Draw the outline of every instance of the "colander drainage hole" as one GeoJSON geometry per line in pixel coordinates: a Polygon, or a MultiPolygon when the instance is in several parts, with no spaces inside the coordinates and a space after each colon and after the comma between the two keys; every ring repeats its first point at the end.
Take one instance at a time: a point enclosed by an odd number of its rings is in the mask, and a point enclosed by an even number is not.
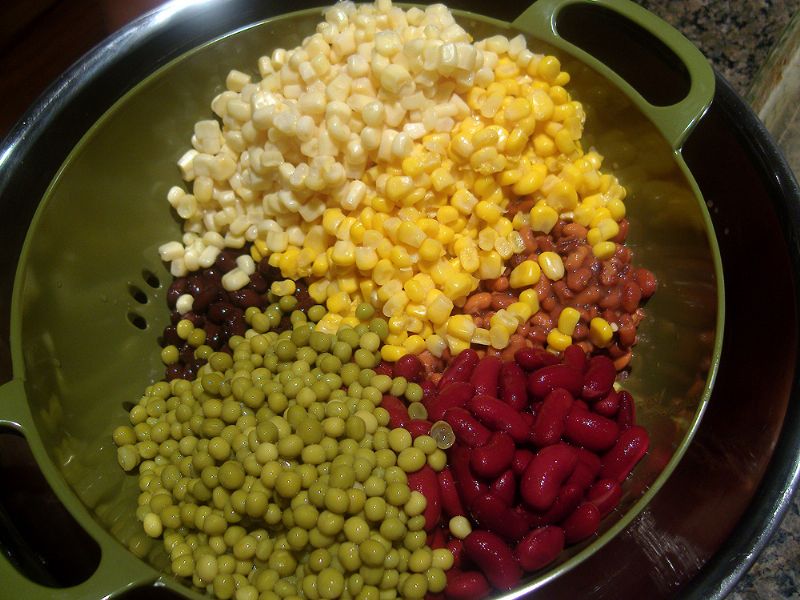
{"type": "Polygon", "coordinates": [[[161,282],[159,278],[151,271],[147,269],[143,269],[141,275],[145,282],[153,289],[157,289],[161,287],[161,282]]]}
{"type": "Polygon", "coordinates": [[[128,321],[133,325],[139,329],[144,330],[147,328],[148,324],[146,319],[137,313],[130,311],[127,315],[128,321]]]}
{"type": "Polygon", "coordinates": [[[148,303],[149,299],[146,293],[138,287],[134,285],[129,285],[128,290],[131,297],[140,304],[144,304],[148,303]]]}

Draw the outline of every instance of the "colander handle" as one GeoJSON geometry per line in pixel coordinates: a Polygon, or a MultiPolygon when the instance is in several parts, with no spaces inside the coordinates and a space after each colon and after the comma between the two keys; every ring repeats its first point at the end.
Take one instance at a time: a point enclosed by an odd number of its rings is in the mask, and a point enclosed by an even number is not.
{"type": "MultiPolygon", "coordinates": [[[[587,63],[596,66],[631,98],[641,111],[647,114],[674,150],[679,150],[689,134],[708,108],[714,96],[715,80],[713,69],[699,50],[677,30],[652,13],[629,0],[538,0],[512,23],[513,27],[536,36],[587,63]],[[671,50],[683,64],[690,78],[689,91],[683,99],[669,106],[657,106],[650,103],[631,85],[611,69],[584,50],[563,38],[557,30],[558,12],[570,5],[591,5],[603,7],[641,27],[671,50]]],[[[616,32],[609,31],[610,36],[616,32]]]]}
{"type": "MultiPolygon", "coordinates": [[[[98,542],[102,553],[97,569],[85,581],[75,586],[64,588],[51,588],[32,581],[19,572],[9,559],[9,554],[0,543],[0,595],[11,590],[13,597],[29,600],[71,600],[77,598],[112,598],[130,589],[153,582],[156,577],[155,572],[143,562],[136,559],[119,543],[103,543],[98,542]]],[[[26,437],[33,455],[48,480],[58,475],[47,466],[51,462],[44,460],[46,451],[35,435],[25,435],[33,430],[33,419],[28,405],[23,381],[15,379],[0,386],[0,426],[12,429],[26,437]]],[[[100,527],[84,509],[69,511],[96,541],[100,527]]]]}

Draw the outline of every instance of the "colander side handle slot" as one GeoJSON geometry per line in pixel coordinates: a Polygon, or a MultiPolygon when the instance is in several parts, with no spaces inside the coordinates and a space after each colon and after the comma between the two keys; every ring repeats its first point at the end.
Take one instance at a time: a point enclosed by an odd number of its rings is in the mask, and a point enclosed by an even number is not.
{"type": "MultiPolygon", "coordinates": [[[[94,572],[83,582],[75,586],[60,588],[49,587],[30,580],[18,570],[9,558],[10,553],[0,545],[0,593],[11,590],[14,597],[30,600],[72,600],[76,598],[113,598],[127,591],[153,582],[158,574],[149,566],[134,557],[120,543],[102,543],[93,535],[101,550],[100,562],[94,572]]],[[[0,385],[0,426],[14,430],[26,437],[32,452],[37,459],[44,451],[33,435],[29,436],[25,432],[32,432],[33,422],[25,393],[24,382],[18,378],[0,385]]],[[[89,516],[87,521],[74,516],[83,525],[90,521],[95,528],[99,527],[89,516]]]]}
{"type": "MultiPolygon", "coordinates": [[[[695,126],[706,112],[714,97],[715,79],[712,67],[697,47],[670,25],[651,12],[629,0],[538,0],[511,23],[513,27],[537,37],[557,48],[572,55],[593,67],[623,90],[639,109],[647,115],[674,149],[678,151],[695,126]],[[560,35],[558,29],[558,16],[560,11],[571,5],[591,6],[606,9],[638,26],[666,46],[682,64],[689,77],[689,89],[684,98],[668,106],[654,105],[627,81],[613,70],[613,65],[607,65],[560,35]]],[[[607,35],[618,35],[616,31],[610,30],[607,35]]],[[[588,22],[587,27],[598,26],[593,22],[588,22]]]]}

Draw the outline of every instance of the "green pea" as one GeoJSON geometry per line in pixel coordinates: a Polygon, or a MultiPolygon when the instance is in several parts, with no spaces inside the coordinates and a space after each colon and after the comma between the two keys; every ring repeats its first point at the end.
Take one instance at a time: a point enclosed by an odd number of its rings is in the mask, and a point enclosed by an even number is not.
{"type": "Polygon", "coordinates": [[[297,298],[293,295],[287,295],[280,298],[278,304],[281,310],[285,313],[290,313],[294,310],[298,303],[297,298]]]}
{"type": "Polygon", "coordinates": [[[329,354],[322,357],[319,365],[321,370],[325,373],[337,373],[341,370],[342,366],[342,361],[339,357],[329,354]]]}
{"type": "Polygon", "coordinates": [[[404,538],[404,547],[412,552],[425,546],[427,538],[425,531],[409,531],[404,538]]]}
{"type": "Polygon", "coordinates": [[[361,303],[356,307],[355,315],[361,322],[371,320],[375,313],[375,308],[371,304],[365,303],[361,303]]]}
{"type": "Polygon", "coordinates": [[[384,495],[387,502],[392,505],[398,507],[404,505],[410,497],[410,491],[407,485],[402,483],[394,482],[388,484],[384,495]]]}
{"type": "Polygon", "coordinates": [[[408,382],[405,377],[396,377],[392,380],[392,384],[389,391],[390,394],[397,397],[402,397],[405,393],[408,382]]]}
{"type": "Polygon", "coordinates": [[[310,365],[314,364],[316,360],[317,356],[317,352],[312,348],[306,345],[304,346],[298,347],[296,357],[298,361],[302,361],[310,365]]]}
{"type": "Polygon", "coordinates": [[[331,390],[338,390],[342,387],[342,382],[341,377],[336,373],[332,372],[330,373],[324,373],[321,379],[331,390]]]}
{"type": "MultiPolygon", "coordinates": [[[[386,482],[381,478],[374,476],[370,476],[364,483],[364,490],[367,496],[371,498],[376,497],[383,496],[386,490],[386,482]]],[[[369,503],[368,499],[367,503],[369,503]]]]}
{"type": "Polygon", "coordinates": [[[363,564],[369,567],[377,567],[382,566],[386,555],[386,551],[383,545],[373,539],[367,539],[359,545],[359,556],[363,564]]]}
{"type": "Polygon", "coordinates": [[[307,323],[307,318],[305,313],[300,310],[295,309],[291,312],[290,317],[290,321],[294,327],[299,325],[307,323]]]}
{"type": "Polygon", "coordinates": [[[352,327],[341,327],[337,333],[337,340],[346,344],[350,347],[351,350],[358,347],[360,337],[352,327]]]}
{"type": "Polygon", "coordinates": [[[291,434],[278,440],[277,447],[280,455],[285,458],[291,459],[297,458],[301,454],[304,444],[302,438],[296,434],[291,434]]]}
{"type": "Polygon", "coordinates": [[[306,313],[308,317],[308,319],[316,323],[324,317],[327,312],[326,307],[319,305],[314,305],[309,307],[306,313]]]}
{"type": "Polygon", "coordinates": [[[385,319],[377,318],[373,318],[369,324],[369,330],[377,334],[381,340],[381,341],[385,341],[389,334],[389,329],[388,324],[385,319]]]}
{"type": "Polygon", "coordinates": [[[272,411],[279,414],[284,412],[288,406],[288,398],[285,393],[279,392],[273,392],[267,396],[267,404],[272,411]]]}
{"type": "Polygon", "coordinates": [[[381,342],[380,336],[374,331],[369,331],[362,335],[359,341],[360,348],[373,355],[380,348],[381,342]]]}
{"type": "Polygon", "coordinates": [[[346,571],[351,572],[357,571],[361,566],[361,560],[359,552],[359,545],[358,545],[351,541],[347,541],[340,544],[337,551],[337,557],[339,562],[346,571]]]}
{"type": "Polygon", "coordinates": [[[318,444],[324,436],[324,432],[321,424],[316,419],[310,418],[306,418],[299,422],[296,428],[297,434],[305,445],[312,444],[318,444]]]}
{"type": "Polygon", "coordinates": [[[310,570],[315,573],[319,573],[323,569],[329,567],[331,563],[331,557],[329,551],[319,548],[312,551],[309,555],[307,564],[310,570]]]}
{"type": "Polygon", "coordinates": [[[359,380],[360,370],[359,366],[353,363],[348,363],[343,365],[340,374],[343,384],[349,386],[355,382],[359,380]]]}
{"type": "Polygon", "coordinates": [[[343,574],[335,569],[329,567],[322,570],[317,577],[317,590],[321,598],[326,599],[330,599],[339,598],[344,590],[345,583],[343,574]]]}
{"type": "Polygon", "coordinates": [[[329,351],[333,342],[333,336],[324,332],[316,331],[310,332],[309,341],[309,346],[318,353],[325,353],[329,351]]]}
{"type": "Polygon", "coordinates": [[[283,498],[292,498],[300,491],[302,480],[300,475],[291,471],[283,471],[275,478],[275,489],[283,498]]]}
{"type": "Polygon", "coordinates": [[[401,522],[399,518],[393,517],[384,520],[381,524],[379,530],[381,535],[388,540],[393,542],[398,541],[404,538],[407,532],[406,526],[401,522]]]}
{"type": "Polygon", "coordinates": [[[387,393],[391,387],[393,382],[391,377],[387,375],[381,374],[377,374],[370,382],[372,386],[376,388],[383,394],[387,393]]]}
{"type": "Polygon", "coordinates": [[[349,466],[342,465],[333,467],[330,473],[329,484],[332,488],[337,488],[340,490],[347,490],[351,488],[355,481],[355,472],[353,468],[349,466]]]}
{"type": "Polygon", "coordinates": [[[325,510],[320,514],[317,527],[322,534],[328,536],[336,536],[342,529],[344,522],[344,518],[341,514],[337,514],[328,510],[325,510]]]}
{"type": "Polygon", "coordinates": [[[353,359],[356,365],[364,369],[375,367],[377,363],[375,357],[375,353],[361,348],[354,351],[353,359]]]}

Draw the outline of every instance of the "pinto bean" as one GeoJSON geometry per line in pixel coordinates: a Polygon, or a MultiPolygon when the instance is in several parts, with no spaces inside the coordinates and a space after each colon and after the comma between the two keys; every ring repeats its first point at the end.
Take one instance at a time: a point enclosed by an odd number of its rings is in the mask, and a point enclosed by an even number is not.
{"type": "Polygon", "coordinates": [[[488,292],[479,292],[468,297],[462,309],[465,314],[474,314],[487,309],[491,305],[492,295],[488,292]]]}

